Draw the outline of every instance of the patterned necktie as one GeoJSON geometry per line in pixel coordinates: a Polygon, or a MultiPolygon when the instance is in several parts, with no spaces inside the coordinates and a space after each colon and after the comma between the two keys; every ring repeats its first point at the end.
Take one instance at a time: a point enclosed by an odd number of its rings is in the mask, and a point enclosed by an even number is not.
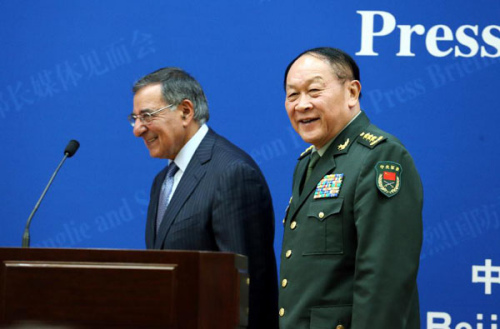
{"type": "Polygon", "coordinates": [[[174,180],[174,176],[178,169],[179,169],[173,161],[168,165],[166,176],[161,189],[159,200],[158,210],[156,224],[156,232],[158,232],[164,215],[170,200],[170,196],[172,191],[174,180]]]}

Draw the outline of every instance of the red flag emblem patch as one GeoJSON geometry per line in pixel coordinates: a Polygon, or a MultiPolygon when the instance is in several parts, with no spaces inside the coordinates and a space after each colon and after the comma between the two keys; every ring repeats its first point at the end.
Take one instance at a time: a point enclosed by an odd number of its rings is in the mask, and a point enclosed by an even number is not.
{"type": "Polygon", "coordinates": [[[388,161],[382,161],[377,163],[375,167],[376,175],[376,185],[380,192],[386,196],[391,197],[395,195],[400,191],[401,187],[401,180],[402,168],[400,164],[394,162],[388,161]]]}

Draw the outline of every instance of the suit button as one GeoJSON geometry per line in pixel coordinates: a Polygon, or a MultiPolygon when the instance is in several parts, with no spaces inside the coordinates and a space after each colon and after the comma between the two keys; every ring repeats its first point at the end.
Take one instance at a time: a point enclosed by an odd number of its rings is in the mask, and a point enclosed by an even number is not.
{"type": "Polygon", "coordinates": [[[338,325],[337,324],[336,329],[343,329],[346,328],[342,325],[338,325]]]}
{"type": "Polygon", "coordinates": [[[283,317],[285,313],[285,309],[284,308],[280,308],[279,312],[279,316],[282,317],[283,317]]]}
{"type": "Polygon", "coordinates": [[[296,221],[292,221],[294,222],[291,222],[290,228],[293,230],[295,229],[297,225],[296,221]]]}
{"type": "Polygon", "coordinates": [[[286,221],[284,217],[283,221],[283,225],[285,225],[285,221],[286,221]]]}
{"type": "MultiPolygon", "coordinates": [[[[320,219],[324,218],[325,214],[324,216],[324,212],[320,212],[318,215],[320,219]]],[[[338,327],[337,329],[339,329],[338,327]]]]}
{"type": "Polygon", "coordinates": [[[287,257],[285,258],[290,258],[292,254],[292,251],[291,250],[287,250],[285,256],[287,257]]]}
{"type": "Polygon", "coordinates": [[[283,279],[282,282],[282,284],[281,284],[284,289],[286,287],[288,282],[287,279],[283,279]]]}

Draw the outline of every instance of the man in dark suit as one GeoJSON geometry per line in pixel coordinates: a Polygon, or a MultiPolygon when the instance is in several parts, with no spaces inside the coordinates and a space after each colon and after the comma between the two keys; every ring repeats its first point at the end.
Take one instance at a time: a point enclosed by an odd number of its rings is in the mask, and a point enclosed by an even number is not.
{"type": "Polygon", "coordinates": [[[156,176],[152,186],[146,226],[146,244],[148,249],[176,249],[233,252],[248,256],[250,281],[249,328],[277,328],[277,274],[273,247],[274,231],[274,216],[271,197],[266,181],[256,163],[243,151],[206,126],[209,115],[207,103],[203,90],[197,81],[179,68],[163,68],[140,79],[133,87],[134,97],[134,112],[129,116],[135,136],[142,138],[152,157],[169,159],[169,165],[156,176]]]}
{"type": "Polygon", "coordinates": [[[304,141],[313,145],[300,156],[293,177],[292,198],[286,213],[280,272],[279,312],[281,329],[329,328],[378,329],[420,329],[417,276],[422,238],[422,216],[423,192],[420,178],[410,155],[398,139],[374,126],[360,108],[359,100],[361,88],[358,67],[352,58],[341,50],[330,48],[316,48],[304,52],[291,62],[285,73],[286,108],[291,124],[304,141]]]}

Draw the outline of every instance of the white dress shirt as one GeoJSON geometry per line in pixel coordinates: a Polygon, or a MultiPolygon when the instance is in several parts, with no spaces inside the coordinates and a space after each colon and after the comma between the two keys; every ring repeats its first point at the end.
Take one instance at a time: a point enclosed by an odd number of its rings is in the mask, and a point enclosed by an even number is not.
{"type": "Polygon", "coordinates": [[[170,201],[185,171],[195,152],[203,139],[208,132],[209,128],[206,124],[203,124],[193,136],[182,148],[179,152],[174,160],[173,160],[179,169],[174,176],[174,181],[173,185],[172,190],[169,196],[170,201]]]}

